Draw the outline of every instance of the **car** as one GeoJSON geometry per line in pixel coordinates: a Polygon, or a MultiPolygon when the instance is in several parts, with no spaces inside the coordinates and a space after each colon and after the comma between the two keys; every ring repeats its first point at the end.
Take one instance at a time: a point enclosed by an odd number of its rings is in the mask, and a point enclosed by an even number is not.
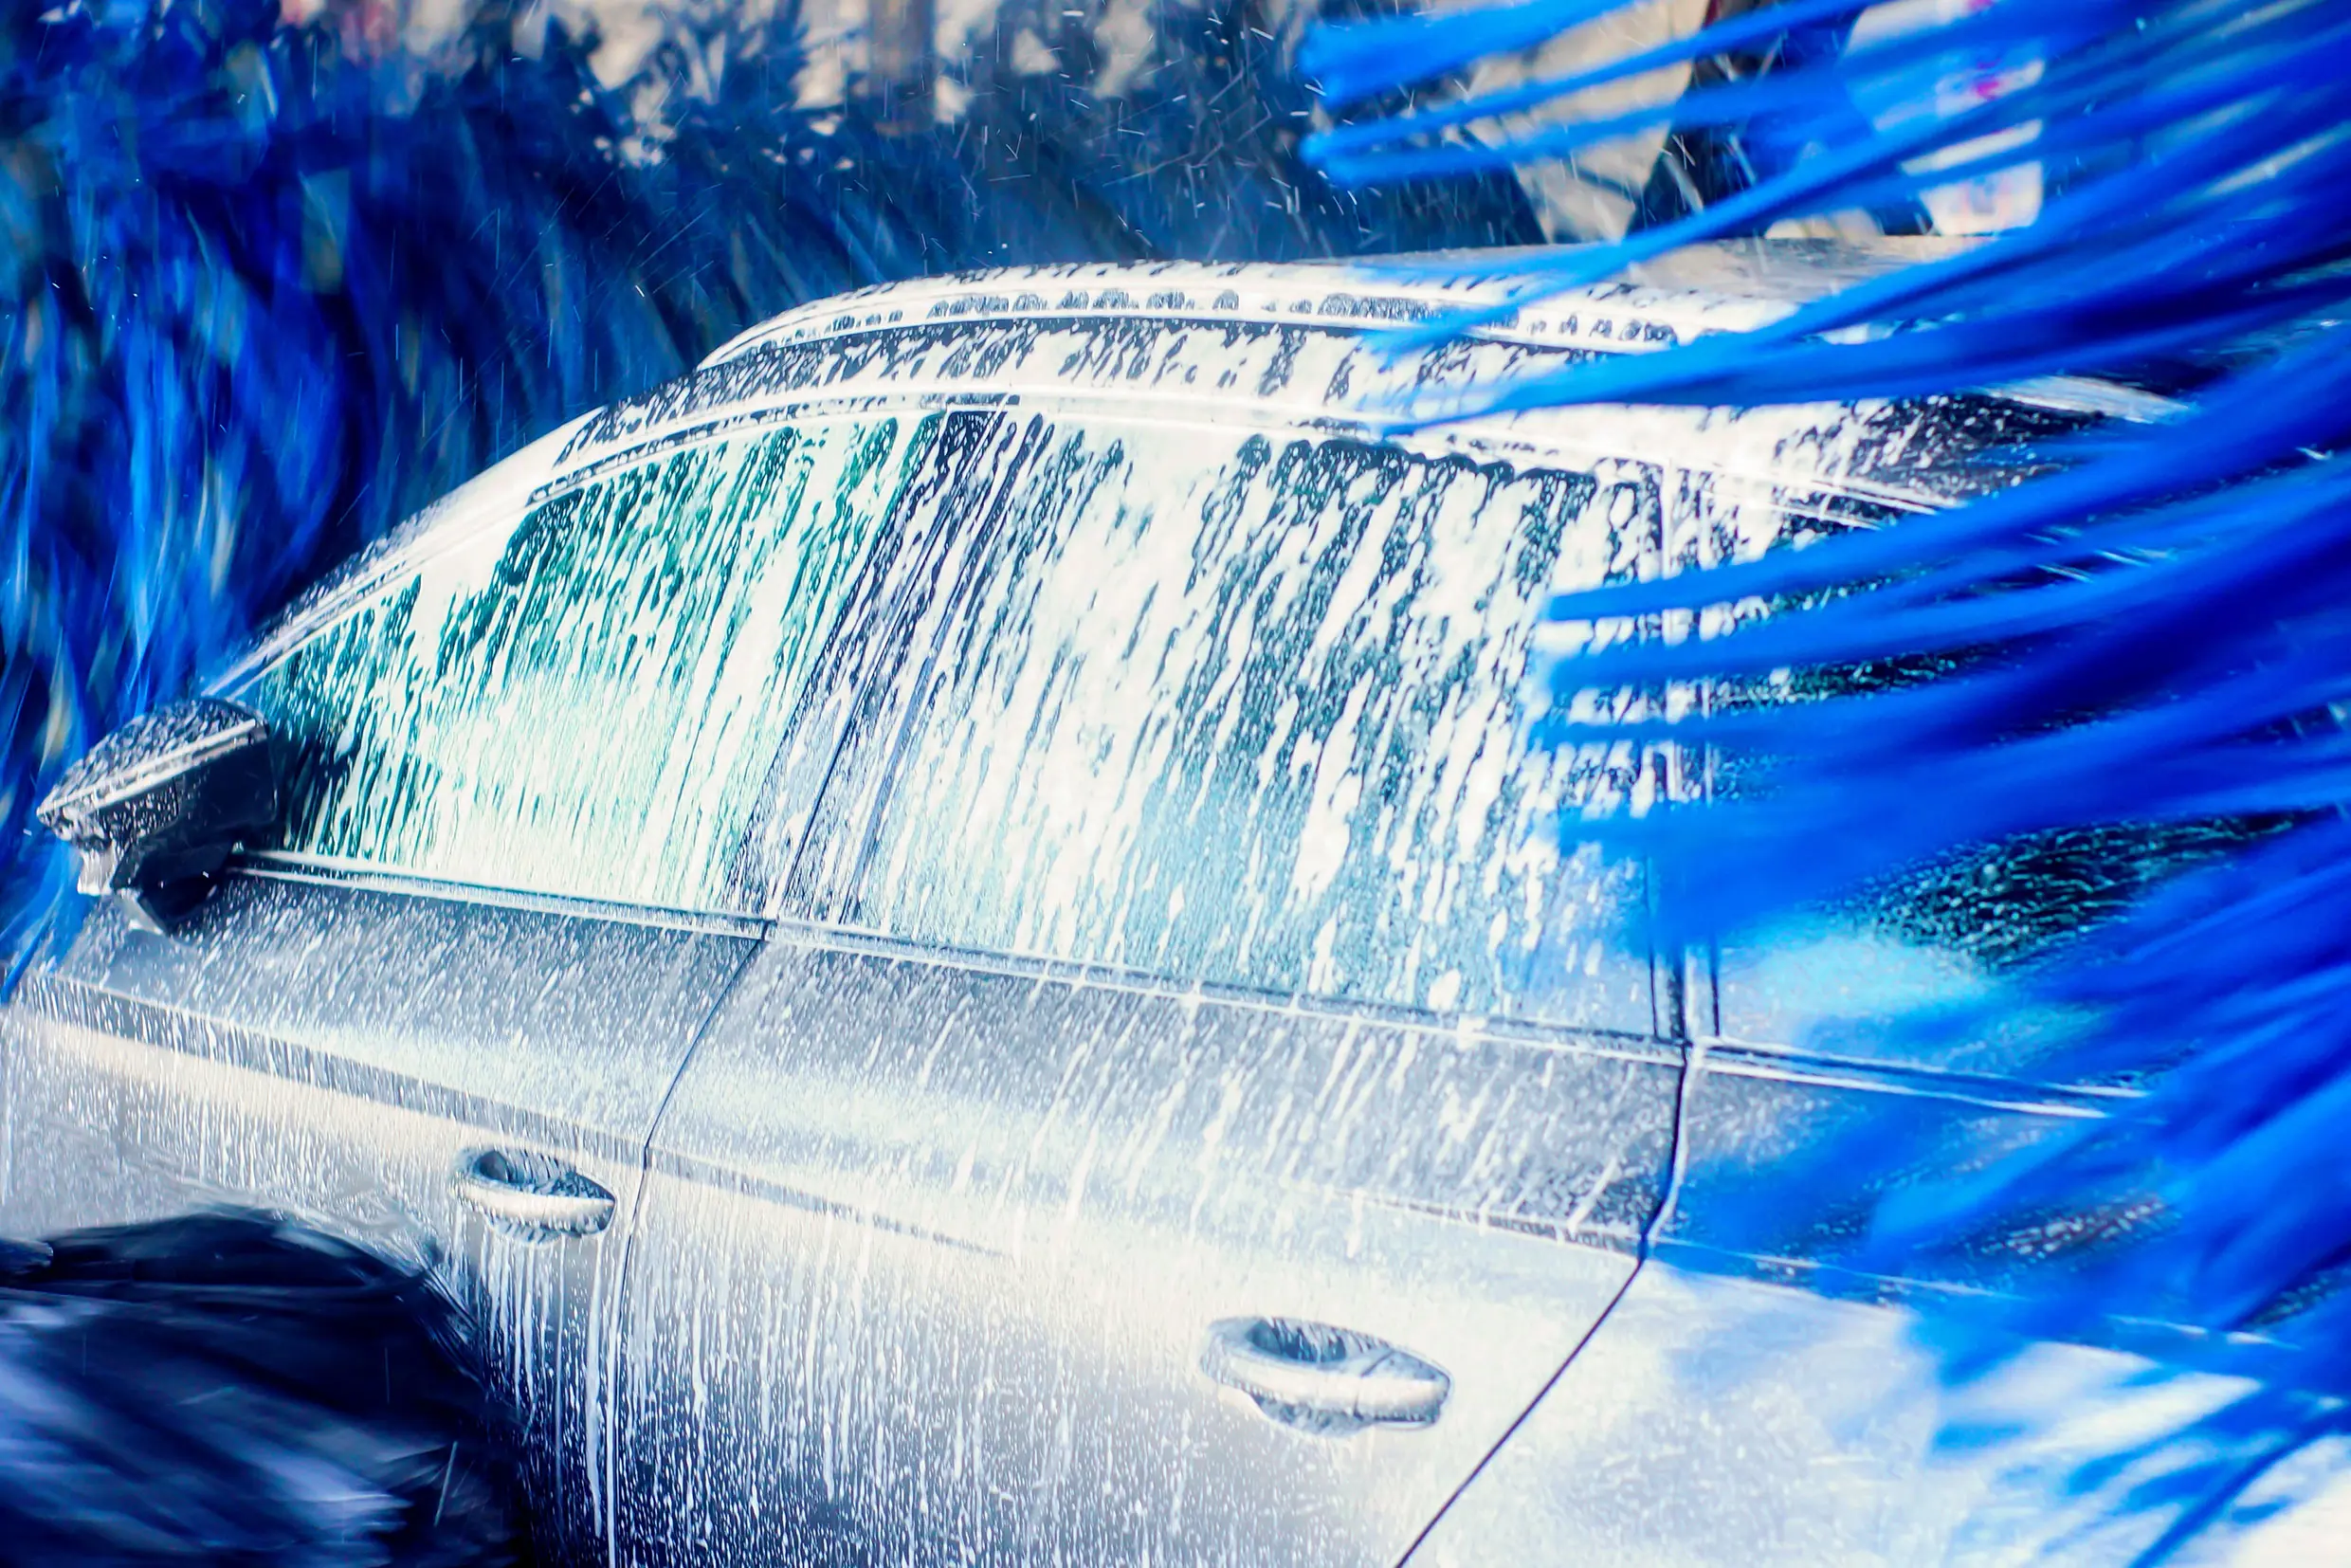
{"type": "Polygon", "coordinates": [[[1818,1044],[1814,1024],[1982,984],[1984,962],[1949,933],[1841,915],[1729,950],[1674,946],[1644,865],[1598,828],[1709,787],[1697,748],[1605,732],[1707,702],[1703,685],[1578,691],[1544,674],[1615,641],[1695,636],[1760,607],[1612,623],[1547,620],[1555,594],[1890,525],[2009,480],[1976,456],[2162,407],[2122,385],[2059,380],[1935,400],[1753,410],[1610,408],[1476,412],[1474,388],[1756,321],[1901,253],[1759,242],[1705,247],[1628,280],[1522,302],[1501,264],[1060,266],[896,284],[820,302],[747,332],[683,378],[578,418],[491,468],[331,575],[197,693],[111,736],[67,775],[42,813],[82,853],[82,882],[6,1006],[3,1233],[30,1234],[230,1204],[274,1210],[440,1270],[526,1418],[549,1552],[613,1564],[1332,1564],[1500,1560],[1896,1560],[1955,1540],[1987,1482],[1924,1483],[1932,1396],[1862,1440],[1839,1423],[1915,1357],[1891,1305],[1832,1299],[1807,1272],[1827,1231],[1763,1236],[1724,1195],[1737,1175],[1864,1117],[1911,1118],[1923,1151],[2008,1145],[2103,1112],[2112,1088],[2040,1082],[2005,1058],[1889,1059],[1818,1044]],[[1835,1327],[1756,1396],[1674,1395],[1675,1357],[1770,1338],[1756,1322],[1835,1327]]]}

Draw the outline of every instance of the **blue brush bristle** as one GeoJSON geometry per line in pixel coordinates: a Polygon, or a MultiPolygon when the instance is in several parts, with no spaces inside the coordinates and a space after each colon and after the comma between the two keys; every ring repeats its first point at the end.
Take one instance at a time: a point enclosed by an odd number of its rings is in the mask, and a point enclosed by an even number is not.
{"type": "MultiPolygon", "coordinates": [[[[1921,68],[1994,46],[2029,53],[2042,69],[2000,98],[1950,113],[1918,101],[1701,210],[1612,244],[1533,255],[1516,265],[1527,295],[1583,285],[1683,246],[1888,200],[2030,159],[2050,173],[2053,194],[2034,225],[1835,294],[1759,331],[1587,364],[1403,417],[1593,401],[1750,404],[1939,394],[2058,373],[2135,376],[2179,392],[2180,411],[2156,426],[2105,428],[2035,455],[2054,471],[1939,517],[1713,570],[1567,596],[1552,611],[1575,620],[1759,600],[1778,611],[1705,641],[1620,644],[1553,671],[1559,689],[1671,680],[1713,685],[1713,714],[1642,732],[1735,753],[1741,789],[1608,830],[1657,864],[1687,936],[1713,937],[2042,833],[2233,824],[2234,852],[2173,877],[1963,1011],[1887,1022],[1921,1038],[1986,1035],[2033,1016],[2069,1021],[2046,1072],[2141,1090],[2114,1115],[1961,1178],[1894,1183],[1842,1262],[1895,1273],[2044,1213],[2135,1203],[2141,1221],[2066,1267],[2014,1281],[2011,1304],[1945,1339],[1955,1380],[1998,1363],[1996,1330],[2100,1341],[2121,1319],[2159,1317],[2224,1337],[2267,1384],[2163,1443],[2113,1459],[2144,1471],[2118,1505],[2168,1517],[2148,1562],[2178,1550],[2286,1459],[2345,1425],[2338,1395],[2351,1390],[2351,1176],[2340,1152],[2351,1101],[2350,744],[2339,720],[2351,694],[2351,473],[2339,456],[2351,427],[2351,3],[2312,0],[2274,7],[2006,0],[1968,23],[1689,97],[1649,117],[1678,124],[1890,101],[1921,68]],[[1771,671],[1854,669],[1934,655],[1940,679],[1774,706],[1736,699],[1771,671]],[[1965,160],[1920,172],[1917,159],[1956,147],[1965,160]],[[2031,140],[1966,144],[2020,126],[2031,140]]],[[[1627,129],[1631,120],[1576,123],[1486,148],[1427,137],[1488,110],[1468,104],[1333,131],[1312,149],[1340,178],[1376,180],[1555,155],[1627,129]]],[[[1775,1169],[1755,1220],[1834,1208],[1909,1156],[1892,1127],[1861,1129],[1775,1169]]],[[[1455,60],[1497,25],[1464,25],[1459,43],[1336,27],[1315,46],[1352,98],[1421,78],[1424,59],[1455,60]]],[[[1796,5],[1755,12],[1687,42],[1693,54],[1739,39],[1796,5]]],[[[1562,719],[1542,738],[1597,738],[1562,719]]],[[[1459,319],[1416,325],[1421,340],[1461,329],[1459,319]]]]}

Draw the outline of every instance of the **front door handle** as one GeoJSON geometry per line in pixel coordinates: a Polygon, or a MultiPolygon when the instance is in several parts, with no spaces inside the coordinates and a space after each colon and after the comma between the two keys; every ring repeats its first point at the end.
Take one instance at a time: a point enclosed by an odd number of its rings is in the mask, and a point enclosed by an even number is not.
{"type": "Polygon", "coordinates": [[[1211,1323],[1200,1368],[1214,1382],[1246,1394],[1273,1420],[1323,1435],[1342,1435],[1371,1425],[1419,1427],[1434,1423],[1450,1391],[1447,1373],[1418,1357],[1376,1338],[1326,1324],[1283,1318],[1231,1318],[1211,1323]]]}
{"type": "Polygon", "coordinates": [[[543,1155],[490,1149],[470,1153],[461,1158],[451,1178],[454,1192],[461,1200],[488,1216],[497,1229],[521,1239],[537,1241],[595,1234],[608,1228],[616,1204],[612,1193],[560,1160],[543,1155]]]}

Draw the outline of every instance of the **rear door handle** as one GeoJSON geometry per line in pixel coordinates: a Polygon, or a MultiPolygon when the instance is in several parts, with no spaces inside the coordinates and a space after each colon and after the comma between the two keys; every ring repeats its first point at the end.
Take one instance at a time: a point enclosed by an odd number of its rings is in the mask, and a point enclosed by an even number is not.
{"type": "Polygon", "coordinates": [[[1200,1368],[1214,1382],[1248,1395],[1269,1418],[1322,1435],[1342,1435],[1371,1425],[1420,1427],[1435,1422],[1450,1391],[1447,1373],[1415,1355],[1370,1336],[1326,1324],[1284,1318],[1230,1318],[1211,1323],[1200,1368]]]}
{"type": "Polygon", "coordinates": [[[462,1156],[452,1176],[452,1187],[459,1199],[489,1217],[498,1229],[519,1239],[538,1241],[595,1234],[609,1227],[616,1203],[612,1193],[560,1160],[545,1155],[490,1149],[462,1156]]]}

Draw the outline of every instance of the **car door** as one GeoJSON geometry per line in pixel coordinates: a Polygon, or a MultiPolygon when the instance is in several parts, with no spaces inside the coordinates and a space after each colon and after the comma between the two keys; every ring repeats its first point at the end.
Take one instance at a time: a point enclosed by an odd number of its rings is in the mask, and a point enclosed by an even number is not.
{"type": "Polygon", "coordinates": [[[838,722],[797,701],[878,525],[925,463],[936,431],[919,419],[886,418],[743,431],[606,457],[551,476],[555,439],[455,497],[387,555],[367,559],[220,684],[272,726],[285,803],[278,844],[245,859],[192,917],[164,936],[134,929],[110,903],[82,910],[9,1009],[5,1229],[18,1233],[143,1217],[224,1201],[280,1209],[399,1254],[432,1259],[483,1327],[492,1364],[521,1407],[538,1518],[563,1561],[597,1556],[610,1509],[609,1330],[654,1115],[704,1022],[756,945],[757,894],[736,882],[741,845],[791,836],[792,757],[820,774],[838,722]]]}
{"type": "Polygon", "coordinates": [[[1658,787],[1659,757],[1633,748],[1533,753],[1525,673],[1540,603],[1555,588],[1652,568],[1659,547],[1659,475],[1637,462],[1533,463],[1431,441],[1416,448],[1184,413],[1109,417],[1028,399],[987,500],[874,593],[860,700],[811,830],[777,881],[778,924],[699,1048],[656,1131],[620,1330],[626,1562],[1393,1562],[1538,1395],[1625,1285],[1668,1179],[1680,1051],[1658,1032],[1638,869],[1558,847],[1561,812],[1604,812],[1658,787]]]}

